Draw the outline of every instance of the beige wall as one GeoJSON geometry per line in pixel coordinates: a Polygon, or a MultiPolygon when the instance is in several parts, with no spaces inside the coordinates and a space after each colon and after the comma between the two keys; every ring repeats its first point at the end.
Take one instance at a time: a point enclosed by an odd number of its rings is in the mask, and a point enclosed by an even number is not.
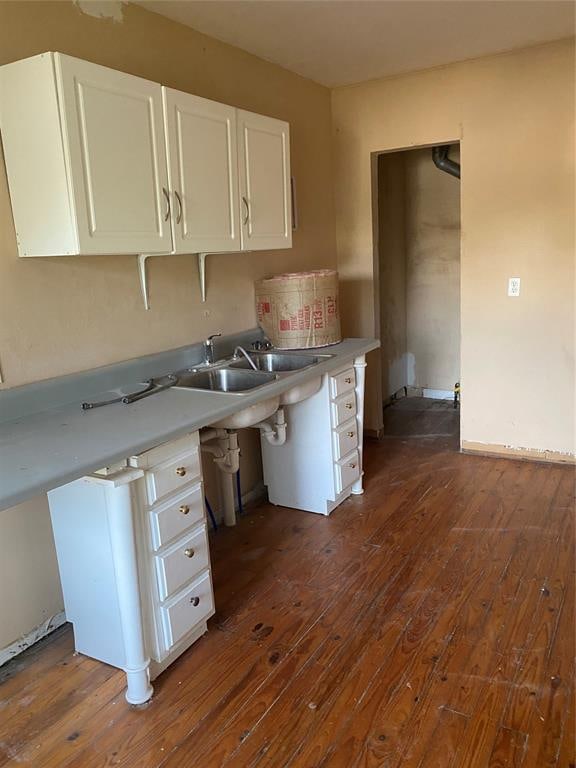
{"type": "MultiPolygon", "coordinates": [[[[328,89],[138,7],[126,4],[122,23],[83,14],[72,2],[0,2],[0,64],[50,50],[62,52],[144,77],[178,89],[290,121],[292,172],[297,182],[299,226],[291,250],[211,256],[207,261],[208,301],[201,305],[195,257],[180,256],[149,261],[151,311],[143,311],[134,256],[18,259],[4,169],[0,162],[0,360],[5,388],[195,342],[216,331],[227,333],[254,326],[253,285],[254,279],[280,271],[335,266],[335,233],[332,192],[330,95],[328,89]]],[[[0,631],[0,649],[43,621],[47,612],[61,604],[45,498],[0,513],[0,562],[4,564],[10,551],[19,554],[10,560],[11,580],[1,582],[0,597],[4,618],[0,631]],[[36,561],[44,565],[31,570],[28,563],[36,561]]],[[[261,467],[255,457],[256,435],[243,436],[244,490],[259,481],[261,467]]]]}
{"type": "MultiPolygon", "coordinates": [[[[380,308],[382,391],[384,401],[404,386],[445,390],[451,390],[459,377],[460,347],[460,181],[438,170],[433,162],[430,149],[379,154],[378,159],[378,253],[380,281],[380,308]]],[[[456,145],[451,151],[450,158],[459,162],[459,149],[456,145]]]]}
{"type": "Polygon", "coordinates": [[[0,362],[7,387],[191,343],[215,331],[228,333],[256,325],[253,303],[254,279],[283,270],[336,265],[330,139],[330,95],[328,89],[141,8],[126,4],[123,23],[86,16],[71,3],[1,2],[0,7],[0,64],[49,50],[60,51],[144,77],[189,92],[290,121],[292,171],[297,183],[299,223],[291,250],[211,256],[208,261],[208,302],[200,304],[196,258],[183,255],[149,260],[151,311],[143,309],[134,256],[18,259],[4,170],[0,171],[0,362]]]}
{"type": "Polygon", "coordinates": [[[378,155],[378,249],[380,284],[380,322],[382,389],[384,402],[407,383],[407,318],[406,289],[406,183],[405,152],[378,155]]]}
{"type": "Polygon", "coordinates": [[[0,652],[22,636],[44,623],[63,610],[63,603],[47,500],[45,496],[0,512],[0,605],[2,609],[2,620],[0,624],[0,652]]]}
{"type": "MultiPolygon", "coordinates": [[[[466,441],[574,453],[574,41],[562,42],[334,90],[332,98],[336,171],[335,188],[338,254],[345,334],[372,335],[379,324],[373,277],[373,236],[371,216],[371,153],[460,140],[463,170],[461,193],[462,240],[461,289],[462,438],[466,441]],[[507,279],[512,276],[522,277],[522,295],[517,299],[507,298],[507,279]]],[[[372,354],[366,418],[373,429],[381,424],[378,359],[372,354]]]]}
{"type": "MultiPolygon", "coordinates": [[[[460,181],[438,169],[433,163],[430,149],[406,151],[406,304],[407,386],[450,391],[459,379],[460,369],[460,181]]],[[[459,162],[459,151],[457,147],[450,151],[451,160],[459,162]]]]}

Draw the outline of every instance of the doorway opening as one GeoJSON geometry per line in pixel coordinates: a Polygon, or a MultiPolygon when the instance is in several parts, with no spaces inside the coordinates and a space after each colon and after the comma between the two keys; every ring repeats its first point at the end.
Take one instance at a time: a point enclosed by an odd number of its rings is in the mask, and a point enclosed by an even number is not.
{"type": "Polygon", "coordinates": [[[381,348],[382,402],[385,437],[435,438],[459,448],[460,352],[460,262],[461,240],[460,207],[460,145],[454,143],[440,148],[426,147],[378,154],[374,188],[378,227],[377,252],[378,295],[381,348]]]}

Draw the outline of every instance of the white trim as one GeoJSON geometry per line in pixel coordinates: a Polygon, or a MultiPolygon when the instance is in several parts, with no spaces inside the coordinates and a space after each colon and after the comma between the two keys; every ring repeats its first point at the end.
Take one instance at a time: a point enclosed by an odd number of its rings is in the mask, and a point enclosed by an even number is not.
{"type": "Polygon", "coordinates": [[[66,619],[65,612],[61,611],[48,619],[40,625],[6,647],[0,650],[0,667],[20,654],[65,623],[66,619]]]}
{"type": "Polygon", "coordinates": [[[351,487],[351,494],[356,495],[360,495],[364,493],[363,484],[363,434],[364,412],[365,371],[367,365],[364,355],[354,359],[355,378],[356,416],[356,422],[360,473],[358,478],[351,487]]]}
{"type": "Polygon", "coordinates": [[[422,393],[423,398],[440,399],[448,399],[452,400],[454,396],[454,390],[447,390],[431,389],[423,388],[422,393]]]}
{"type": "MultiPolygon", "coordinates": [[[[242,504],[244,508],[249,504],[259,501],[262,501],[266,496],[266,487],[261,481],[251,490],[245,493],[242,493],[242,504]]],[[[239,508],[236,500],[236,510],[238,511],[239,508]]]]}

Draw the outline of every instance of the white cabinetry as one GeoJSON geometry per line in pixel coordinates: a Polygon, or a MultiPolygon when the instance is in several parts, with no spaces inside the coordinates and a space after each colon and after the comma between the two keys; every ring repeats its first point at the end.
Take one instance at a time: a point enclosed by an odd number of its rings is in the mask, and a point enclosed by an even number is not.
{"type": "Polygon", "coordinates": [[[161,85],[64,55],[47,53],[3,67],[0,76],[0,122],[20,256],[39,256],[77,254],[159,253],[171,249],[170,223],[166,220],[168,187],[161,85]]]}
{"type": "Polygon", "coordinates": [[[351,363],[324,377],[321,389],[314,396],[285,408],[288,427],[286,443],[280,446],[272,446],[262,439],[264,482],[267,486],[270,503],[327,515],[352,493],[362,494],[362,454],[364,381],[365,357],[359,357],[351,363]]]}
{"type": "Polygon", "coordinates": [[[238,109],[238,121],[240,184],[242,207],[242,247],[249,250],[283,248],[289,248],[292,244],[289,128],[288,123],[238,109]]]}
{"type": "Polygon", "coordinates": [[[164,100],[170,182],[169,187],[173,191],[172,210],[175,252],[206,252],[237,251],[241,249],[239,221],[236,125],[236,108],[170,89],[164,88],[164,100]]]}
{"type": "Polygon", "coordinates": [[[151,695],[150,681],[205,632],[207,620],[214,612],[209,553],[204,506],[198,432],[129,459],[130,466],[109,474],[95,474],[51,491],[48,495],[65,603],[66,617],[73,624],[76,650],[126,671],[128,678],[128,701],[139,704],[151,695]]]}
{"type": "Polygon", "coordinates": [[[290,149],[288,123],[163,87],[159,84],[58,53],[47,53],[0,67],[0,124],[20,256],[45,256],[75,254],[131,254],[207,253],[291,247],[290,149]]]}

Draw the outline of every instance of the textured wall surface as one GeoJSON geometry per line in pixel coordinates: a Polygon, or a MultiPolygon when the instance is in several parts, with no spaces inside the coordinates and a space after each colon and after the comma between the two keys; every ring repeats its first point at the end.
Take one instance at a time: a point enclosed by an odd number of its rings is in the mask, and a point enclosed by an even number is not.
{"type": "MultiPolygon", "coordinates": [[[[460,182],[455,178],[437,169],[433,164],[430,149],[406,152],[406,247],[407,269],[406,283],[407,349],[407,385],[449,391],[460,378],[460,182]]],[[[458,148],[450,152],[450,159],[459,161],[458,148]]]]}
{"type": "MultiPolygon", "coordinates": [[[[371,154],[384,151],[459,141],[463,167],[461,198],[462,247],[461,262],[461,320],[462,440],[561,453],[575,453],[574,362],[574,41],[568,40],[539,47],[333,90],[336,185],[335,190],[338,251],[345,335],[368,335],[378,331],[379,321],[375,287],[371,197],[372,187],[371,154]],[[521,297],[507,298],[507,280],[519,276],[523,280],[521,297]],[[537,161],[537,152],[546,146],[546,162],[537,161]]],[[[367,410],[368,427],[381,426],[379,355],[371,353],[367,410]]]]}
{"type": "MultiPolygon", "coordinates": [[[[299,224],[291,250],[210,256],[207,262],[208,301],[201,304],[195,256],[175,256],[149,260],[151,310],[145,312],[140,294],[135,256],[118,256],[18,259],[4,166],[0,160],[0,362],[6,387],[81,370],[195,342],[216,331],[228,333],[255,326],[253,280],[282,271],[335,266],[335,236],[331,158],[331,109],[328,89],[136,6],[115,4],[112,18],[97,15],[106,4],[84,4],[89,16],[70,2],[1,2],[0,7],[0,64],[48,51],[59,51],[143,77],[179,89],[291,122],[291,168],[297,184],[299,224]]],[[[11,619],[0,624],[0,649],[44,621],[47,613],[61,609],[61,595],[45,497],[0,513],[0,564],[10,569],[10,579],[0,579],[0,602],[11,619]]],[[[248,491],[262,479],[258,434],[249,430],[242,438],[243,490],[248,491]]],[[[207,466],[208,494],[215,508],[219,505],[211,467],[207,466]]]]}

